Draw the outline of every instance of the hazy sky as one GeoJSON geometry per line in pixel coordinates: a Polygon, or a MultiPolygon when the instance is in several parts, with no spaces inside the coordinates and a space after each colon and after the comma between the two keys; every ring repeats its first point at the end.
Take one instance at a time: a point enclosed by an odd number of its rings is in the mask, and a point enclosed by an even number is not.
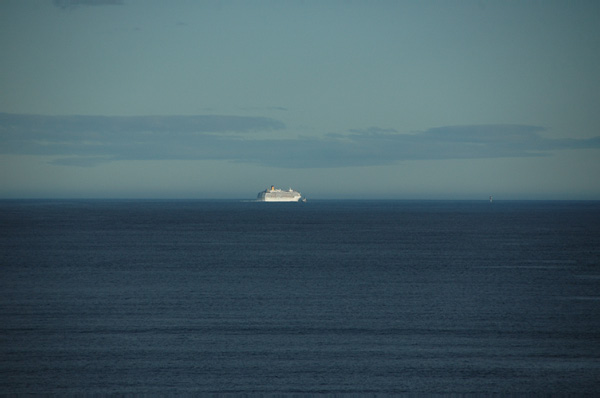
{"type": "Polygon", "coordinates": [[[0,197],[251,198],[268,186],[293,187],[309,198],[484,199],[493,194],[496,199],[600,199],[600,3],[596,1],[488,1],[484,0],[438,1],[297,1],[1,0],[0,11],[0,197]]]}

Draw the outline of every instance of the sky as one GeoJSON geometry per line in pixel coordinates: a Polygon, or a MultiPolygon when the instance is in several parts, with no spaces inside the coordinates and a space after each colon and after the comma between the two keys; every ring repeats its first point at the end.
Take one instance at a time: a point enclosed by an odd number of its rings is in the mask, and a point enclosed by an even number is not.
{"type": "Polygon", "coordinates": [[[309,199],[425,199],[509,200],[528,199],[600,200],[600,2],[593,0],[558,1],[546,0],[368,1],[192,0],[0,0],[0,198],[132,198],[251,199],[267,187],[295,188],[309,199]]]}

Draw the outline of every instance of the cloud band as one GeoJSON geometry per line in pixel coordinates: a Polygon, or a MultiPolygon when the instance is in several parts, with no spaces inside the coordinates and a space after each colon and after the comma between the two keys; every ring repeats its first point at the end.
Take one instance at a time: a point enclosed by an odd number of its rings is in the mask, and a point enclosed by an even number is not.
{"type": "Polygon", "coordinates": [[[567,149],[600,148],[600,136],[589,139],[548,139],[540,135],[545,129],[537,126],[507,124],[452,126],[438,127],[412,134],[400,134],[396,130],[375,127],[349,130],[347,134],[328,134],[320,138],[261,138],[254,133],[286,129],[284,123],[270,118],[254,117],[206,115],[184,116],[143,116],[133,117],[21,115],[0,113],[0,153],[56,156],[52,164],[87,166],[117,160],[146,160],[179,159],[218,160],[253,163],[282,168],[343,167],[391,164],[403,160],[456,159],[545,156],[554,151],[567,149]]]}

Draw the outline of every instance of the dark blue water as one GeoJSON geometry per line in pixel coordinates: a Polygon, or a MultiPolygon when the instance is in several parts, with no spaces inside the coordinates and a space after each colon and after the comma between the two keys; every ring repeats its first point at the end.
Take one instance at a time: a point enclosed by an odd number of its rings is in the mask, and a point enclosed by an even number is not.
{"type": "Polygon", "coordinates": [[[593,393],[600,390],[600,202],[493,202],[329,201],[287,204],[222,201],[1,201],[0,206],[0,393],[106,393],[175,394],[209,392],[234,393],[399,393],[404,392],[593,393]]]}

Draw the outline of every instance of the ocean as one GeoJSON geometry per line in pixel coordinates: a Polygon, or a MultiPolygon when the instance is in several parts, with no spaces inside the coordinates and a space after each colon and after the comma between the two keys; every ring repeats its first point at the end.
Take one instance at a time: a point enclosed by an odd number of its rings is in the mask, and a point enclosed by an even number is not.
{"type": "Polygon", "coordinates": [[[280,395],[391,395],[405,393],[475,394],[480,393],[593,394],[600,390],[600,201],[310,201],[306,203],[262,203],[250,201],[54,200],[0,200],[0,394],[41,394],[190,395],[202,393],[280,395]]]}

